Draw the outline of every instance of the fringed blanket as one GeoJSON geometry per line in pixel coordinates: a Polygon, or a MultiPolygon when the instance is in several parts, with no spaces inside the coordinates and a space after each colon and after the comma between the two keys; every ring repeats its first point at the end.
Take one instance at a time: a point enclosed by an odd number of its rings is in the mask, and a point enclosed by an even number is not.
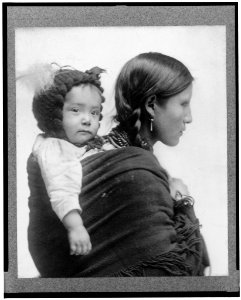
{"type": "Polygon", "coordinates": [[[82,161],[84,175],[82,192],[79,200],[83,211],[82,216],[85,226],[89,232],[92,244],[92,250],[87,256],[71,256],[66,231],[64,227],[52,210],[38,166],[31,155],[28,161],[29,184],[31,193],[29,200],[30,218],[28,233],[29,249],[33,259],[42,277],[92,277],[137,276],[194,276],[203,275],[203,270],[209,263],[204,242],[200,234],[199,223],[195,216],[192,208],[176,211],[170,194],[165,170],[161,168],[157,160],[151,152],[135,147],[130,147],[108,151],[91,156],[82,161]]]}

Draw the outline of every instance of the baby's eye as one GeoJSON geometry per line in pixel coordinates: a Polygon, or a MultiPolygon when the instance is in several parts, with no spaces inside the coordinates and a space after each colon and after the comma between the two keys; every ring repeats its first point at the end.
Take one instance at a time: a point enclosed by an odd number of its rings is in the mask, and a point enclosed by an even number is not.
{"type": "Polygon", "coordinates": [[[100,111],[98,110],[94,110],[96,111],[92,111],[91,114],[95,116],[99,116],[100,115],[100,111]]]}
{"type": "Polygon", "coordinates": [[[185,107],[189,105],[189,102],[183,102],[181,105],[185,107]]]}
{"type": "Polygon", "coordinates": [[[76,113],[80,111],[81,110],[77,107],[73,107],[72,109],[71,107],[71,111],[76,113]]]}

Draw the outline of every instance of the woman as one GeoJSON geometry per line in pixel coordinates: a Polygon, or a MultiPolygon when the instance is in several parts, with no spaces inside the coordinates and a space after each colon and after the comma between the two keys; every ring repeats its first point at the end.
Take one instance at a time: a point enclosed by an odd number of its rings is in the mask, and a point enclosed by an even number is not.
{"type": "Polygon", "coordinates": [[[29,250],[42,277],[94,277],[117,276],[199,276],[204,274],[204,268],[210,264],[205,245],[199,229],[199,222],[193,211],[193,202],[185,186],[179,181],[171,180],[152,153],[153,144],[158,141],[170,146],[177,145],[186,125],[192,121],[190,106],[193,79],[187,68],[180,62],[173,58],[157,53],[143,53],[127,62],[120,72],[116,83],[115,96],[118,126],[104,139],[106,143],[111,143],[116,149],[96,154],[83,160],[83,187],[80,202],[83,211],[82,218],[92,240],[92,250],[87,256],[70,256],[67,237],[64,228],[48,206],[49,201],[42,182],[38,166],[30,156],[28,164],[31,194],[29,201],[30,212],[29,239],[29,250]]]}

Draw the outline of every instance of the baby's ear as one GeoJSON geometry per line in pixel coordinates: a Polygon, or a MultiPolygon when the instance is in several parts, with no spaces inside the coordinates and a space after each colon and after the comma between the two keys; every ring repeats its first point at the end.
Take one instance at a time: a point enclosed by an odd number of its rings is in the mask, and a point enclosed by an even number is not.
{"type": "Polygon", "coordinates": [[[152,95],[150,96],[146,99],[145,106],[146,110],[152,118],[153,116],[154,118],[154,107],[156,99],[156,95],[152,95]]]}

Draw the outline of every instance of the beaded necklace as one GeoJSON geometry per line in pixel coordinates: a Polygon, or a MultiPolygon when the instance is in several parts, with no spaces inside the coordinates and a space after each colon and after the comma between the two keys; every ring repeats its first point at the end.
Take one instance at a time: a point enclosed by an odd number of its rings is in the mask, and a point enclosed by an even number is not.
{"type": "MultiPolygon", "coordinates": [[[[113,128],[110,133],[106,136],[104,138],[105,141],[111,143],[114,147],[119,148],[131,146],[134,146],[131,142],[129,137],[126,131],[117,126],[118,127],[113,128]]],[[[143,139],[141,141],[141,148],[148,150],[153,151],[152,146],[143,139]]]]}
{"type": "Polygon", "coordinates": [[[107,141],[111,143],[111,144],[117,148],[127,147],[131,145],[130,139],[129,138],[126,132],[127,131],[121,130],[117,127],[115,128],[113,128],[110,133],[106,136],[107,141]]]}

